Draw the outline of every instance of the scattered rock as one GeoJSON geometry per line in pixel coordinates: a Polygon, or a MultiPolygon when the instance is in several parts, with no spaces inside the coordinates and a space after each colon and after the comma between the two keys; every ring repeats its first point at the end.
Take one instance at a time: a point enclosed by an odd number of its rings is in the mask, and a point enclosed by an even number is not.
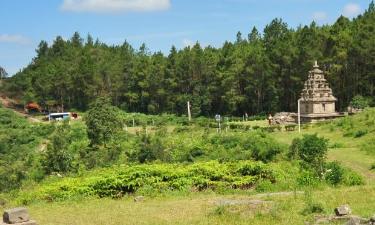
{"type": "Polygon", "coordinates": [[[16,225],[37,225],[37,223],[35,221],[31,220],[30,219],[28,212],[26,208],[15,208],[13,209],[5,210],[4,214],[3,215],[3,222],[1,225],[11,224],[16,225]]]}
{"type": "Polygon", "coordinates": [[[144,200],[144,196],[138,196],[134,198],[134,202],[143,202],[144,200]]]}
{"type": "Polygon", "coordinates": [[[344,205],[337,207],[335,210],[335,214],[338,216],[344,216],[349,215],[351,214],[351,210],[349,206],[350,205],[344,205]]]}
{"type": "Polygon", "coordinates": [[[361,220],[360,218],[356,216],[351,216],[353,217],[350,217],[349,221],[345,224],[347,225],[359,225],[361,224],[361,220]]]}
{"type": "Polygon", "coordinates": [[[28,212],[26,208],[13,208],[15,209],[10,209],[5,211],[3,215],[3,222],[9,224],[14,224],[24,222],[26,222],[30,220],[28,212]]]}
{"type": "MultiPolygon", "coordinates": [[[[36,221],[32,220],[29,221],[20,223],[12,224],[13,225],[37,225],[36,221]]],[[[3,223],[0,224],[1,225],[7,225],[9,224],[3,223]]]]}
{"type": "Polygon", "coordinates": [[[373,215],[369,220],[369,224],[371,225],[375,225],[375,215],[373,215]]]}
{"type": "Polygon", "coordinates": [[[276,113],[273,117],[271,121],[271,124],[274,125],[280,125],[291,124],[295,124],[296,122],[296,120],[295,119],[297,114],[296,113],[286,112],[279,112],[281,113],[276,113]]]}

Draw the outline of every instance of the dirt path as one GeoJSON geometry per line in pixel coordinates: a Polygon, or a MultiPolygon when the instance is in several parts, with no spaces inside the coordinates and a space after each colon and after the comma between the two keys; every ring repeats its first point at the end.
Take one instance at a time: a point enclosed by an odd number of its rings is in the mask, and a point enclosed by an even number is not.
{"type": "Polygon", "coordinates": [[[41,120],[33,117],[23,112],[23,110],[19,108],[17,108],[17,104],[15,100],[10,99],[7,97],[0,94],[0,102],[3,107],[10,109],[15,113],[20,116],[23,117],[27,118],[30,122],[37,123],[43,122],[41,120]]]}

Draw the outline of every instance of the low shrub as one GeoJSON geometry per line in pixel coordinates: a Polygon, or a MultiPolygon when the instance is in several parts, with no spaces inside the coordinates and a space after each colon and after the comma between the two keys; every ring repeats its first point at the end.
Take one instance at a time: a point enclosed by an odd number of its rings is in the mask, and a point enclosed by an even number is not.
{"type": "Polygon", "coordinates": [[[369,132],[366,130],[359,130],[354,133],[354,138],[359,138],[367,134],[369,132]]]}
{"type": "Polygon", "coordinates": [[[343,180],[344,174],[344,170],[338,162],[331,162],[326,165],[326,169],[325,180],[329,183],[333,185],[337,185],[341,183],[343,180]]]}
{"type": "Polygon", "coordinates": [[[325,179],[329,184],[334,185],[338,185],[353,186],[365,184],[362,176],[348,168],[343,168],[339,162],[331,162],[326,164],[326,168],[325,179]]]}
{"type": "Polygon", "coordinates": [[[46,200],[47,195],[49,200],[62,200],[70,198],[74,196],[92,196],[117,198],[126,194],[134,193],[139,190],[143,193],[147,193],[151,190],[157,193],[168,191],[195,190],[202,191],[208,189],[214,190],[223,188],[230,189],[246,189],[255,187],[258,183],[268,181],[272,183],[278,182],[276,172],[269,166],[260,162],[244,161],[229,163],[220,163],[216,161],[197,163],[188,165],[178,164],[159,164],[147,165],[125,166],[116,167],[92,172],[89,177],[87,173],[84,178],[79,177],[75,178],[66,178],[59,181],[54,180],[51,182],[46,181],[40,188],[30,192],[21,193],[18,199],[21,202],[27,203],[33,200],[46,200]]]}
{"type": "Polygon", "coordinates": [[[315,200],[311,191],[310,190],[306,190],[308,191],[305,191],[304,201],[306,206],[305,207],[302,211],[301,214],[304,215],[314,214],[318,213],[322,213],[325,211],[322,203],[315,200]]]}

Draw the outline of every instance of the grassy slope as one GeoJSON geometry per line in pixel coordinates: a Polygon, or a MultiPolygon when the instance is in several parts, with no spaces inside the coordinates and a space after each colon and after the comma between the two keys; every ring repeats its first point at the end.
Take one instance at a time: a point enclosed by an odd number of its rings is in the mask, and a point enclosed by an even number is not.
{"type": "MultiPolygon", "coordinates": [[[[336,127],[336,123],[318,126],[314,125],[302,133],[316,133],[329,139],[332,146],[336,144],[336,148],[331,148],[328,156],[329,160],[337,160],[359,172],[366,177],[368,184],[364,186],[356,187],[326,188],[322,190],[314,190],[311,195],[304,194],[300,195],[270,196],[254,196],[247,192],[242,192],[232,195],[220,195],[212,193],[192,193],[188,195],[183,195],[148,198],[143,202],[134,202],[132,197],[123,198],[122,200],[98,199],[75,200],[57,203],[39,203],[28,206],[32,216],[41,224],[61,225],[70,224],[78,225],[101,224],[105,225],[118,224],[249,224],[250,220],[252,224],[303,224],[303,221],[312,221],[312,215],[303,216],[301,212],[306,207],[309,197],[323,205],[326,214],[332,213],[332,209],[341,204],[349,204],[352,208],[354,214],[368,217],[374,214],[375,202],[369,199],[375,199],[374,172],[369,170],[370,165],[375,161],[375,156],[360,150],[361,145],[367,141],[375,133],[371,132],[361,138],[344,137],[345,130],[336,127]],[[221,199],[263,199],[272,201],[271,205],[259,206],[251,206],[247,205],[227,207],[218,207],[216,203],[221,199]]],[[[288,144],[296,137],[301,136],[296,132],[278,132],[274,134],[275,138],[281,142],[288,144]]],[[[364,114],[355,117],[355,125],[352,129],[375,129],[364,125],[364,114]]],[[[370,112],[375,117],[375,109],[370,112]]]]}
{"type": "Polygon", "coordinates": [[[328,139],[331,147],[328,153],[328,160],[333,161],[338,161],[358,172],[367,178],[368,183],[374,184],[375,180],[375,172],[370,170],[371,165],[375,162],[375,155],[368,154],[367,152],[361,150],[361,146],[374,136],[375,136],[375,126],[367,126],[365,123],[365,114],[367,113],[372,116],[370,119],[375,120],[375,109],[372,109],[359,115],[357,115],[352,118],[353,123],[353,127],[346,130],[337,127],[337,122],[321,125],[315,125],[303,130],[300,135],[297,131],[293,132],[281,132],[275,133],[274,137],[280,142],[287,144],[290,144],[294,138],[298,137],[304,134],[312,134],[316,133],[328,139]],[[347,130],[362,130],[360,129],[368,130],[368,133],[362,137],[358,138],[351,136],[346,136],[347,130]]]}

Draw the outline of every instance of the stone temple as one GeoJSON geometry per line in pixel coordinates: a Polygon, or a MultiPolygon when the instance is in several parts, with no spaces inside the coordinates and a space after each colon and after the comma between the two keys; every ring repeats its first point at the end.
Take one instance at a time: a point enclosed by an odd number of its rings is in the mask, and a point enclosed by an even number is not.
{"type": "Polygon", "coordinates": [[[301,122],[309,123],[314,122],[323,121],[328,119],[332,119],[341,116],[341,114],[335,111],[335,105],[337,98],[333,96],[332,90],[324,76],[324,71],[320,70],[318,65],[316,61],[312,71],[309,72],[308,79],[304,84],[304,88],[301,93],[301,97],[299,100],[300,104],[301,122]]]}

